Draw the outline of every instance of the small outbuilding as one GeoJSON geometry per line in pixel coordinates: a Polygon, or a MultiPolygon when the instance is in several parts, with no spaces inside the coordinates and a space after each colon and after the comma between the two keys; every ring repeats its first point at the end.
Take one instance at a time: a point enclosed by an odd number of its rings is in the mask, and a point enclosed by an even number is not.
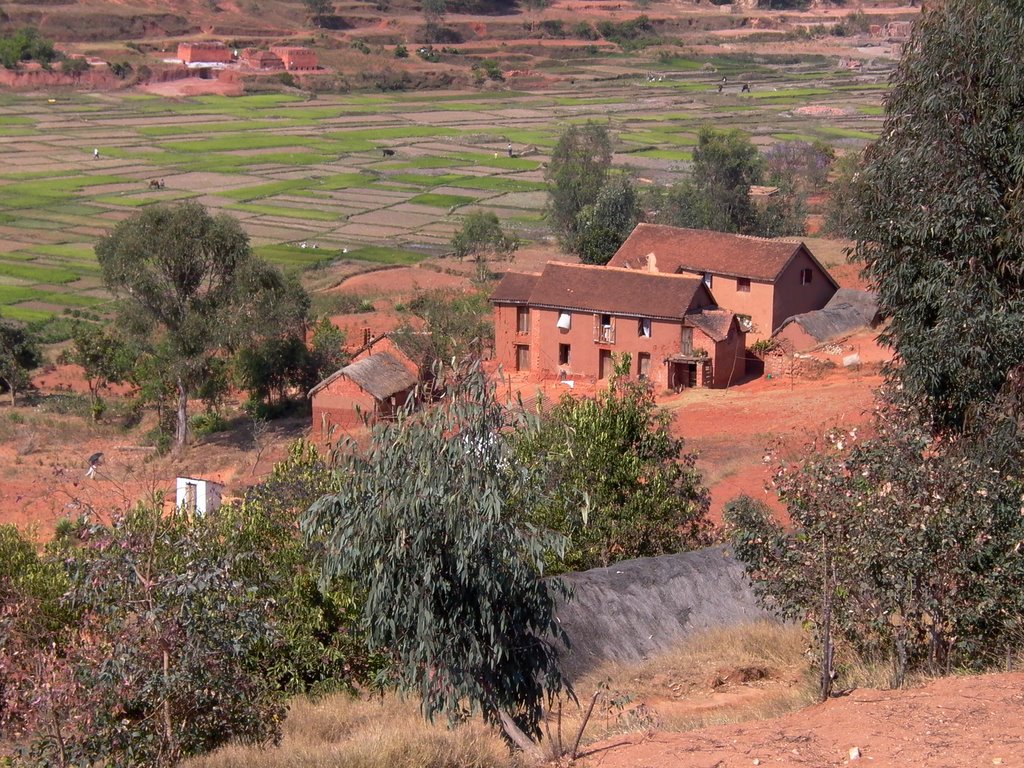
{"type": "Polygon", "coordinates": [[[299,46],[272,46],[270,51],[281,59],[287,71],[310,71],[319,69],[318,57],[314,51],[308,48],[299,46]]]}
{"type": "Polygon", "coordinates": [[[248,48],[243,50],[240,58],[242,65],[250,69],[263,70],[282,70],[285,66],[281,58],[276,54],[267,50],[261,50],[253,48],[248,48]]]}
{"type": "Polygon", "coordinates": [[[335,429],[347,430],[362,425],[364,421],[393,417],[413,398],[418,379],[411,364],[403,361],[390,350],[366,355],[332,374],[309,392],[312,403],[314,436],[327,439],[335,429]]]}
{"type": "Polygon", "coordinates": [[[780,346],[792,352],[803,352],[866,327],[875,327],[880,319],[877,296],[874,292],[851,289],[839,289],[824,308],[796,315],[787,319],[772,336],[780,346]]]}
{"type": "Polygon", "coordinates": [[[198,41],[194,42],[179,43],[177,50],[177,58],[187,65],[199,63],[230,63],[233,59],[233,52],[225,43],[216,41],[198,41]]]}
{"type": "Polygon", "coordinates": [[[192,516],[197,515],[201,516],[216,511],[221,505],[224,488],[222,484],[209,480],[187,477],[178,477],[176,481],[176,508],[192,516]]]}

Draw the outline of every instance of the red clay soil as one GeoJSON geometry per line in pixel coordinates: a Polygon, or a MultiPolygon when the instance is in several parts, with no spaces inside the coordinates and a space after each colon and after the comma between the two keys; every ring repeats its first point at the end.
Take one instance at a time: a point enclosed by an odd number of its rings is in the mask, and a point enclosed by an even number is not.
{"type": "Polygon", "coordinates": [[[372,297],[385,296],[394,300],[407,299],[426,291],[438,289],[466,289],[471,285],[468,279],[427,268],[415,267],[402,267],[398,268],[377,270],[358,274],[348,278],[330,291],[332,293],[347,293],[372,297]]]}
{"type": "Polygon", "coordinates": [[[689,733],[650,732],[613,738],[588,747],[581,764],[587,768],[747,768],[751,766],[795,766],[821,768],[825,766],[866,765],[882,768],[993,766],[1024,766],[1024,673],[1003,674],[939,679],[919,689],[896,691],[863,690],[771,720],[713,727],[689,733]]]}

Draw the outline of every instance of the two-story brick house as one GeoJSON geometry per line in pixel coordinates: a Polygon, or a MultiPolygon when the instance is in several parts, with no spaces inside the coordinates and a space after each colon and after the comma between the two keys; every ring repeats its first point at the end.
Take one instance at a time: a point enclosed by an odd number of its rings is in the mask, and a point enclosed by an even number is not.
{"type": "Polygon", "coordinates": [[[690,276],[702,279],[715,296],[719,304],[737,314],[746,325],[749,343],[767,339],[791,316],[823,308],[839,287],[803,242],[789,242],[703,230],[697,230],[650,224],[639,224],[611,259],[608,266],[690,276]]]}
{"type": "Polygon", "coordinates": [[[745,369],[745,335],[732,312],[720,309],[701,279],[643,271],[550,262],[540,274],[507,273],[490,298],[494,307],[496,360],[507,370],[529,372],[539,379],[607,379],[613,371],[614,357],[628,352],[633,374],[649,379],[658,388],[678,389],[691,386],[724,386],[742,377],[745,369]]]}

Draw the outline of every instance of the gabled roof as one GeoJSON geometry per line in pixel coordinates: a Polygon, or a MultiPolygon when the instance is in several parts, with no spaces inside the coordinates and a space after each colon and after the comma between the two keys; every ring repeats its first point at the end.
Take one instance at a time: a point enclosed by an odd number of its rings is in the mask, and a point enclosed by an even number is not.
{"type": "Polygon", "coordinates": [[[507,272],[497,286],[491,296],[491,302],[498,303],[527,304],[531,293],[541,273],[525,273],[507,272]]]}
{"type": "Polygon", "coordinates": [[[382,400],[409,389],[416,384],[416,377],[397,359],[389,353],[383,352],[365,357],[337,371],[322,381],[308,393],[311,397],[342,376],[348,378],[377,400],[382,400]]]}
{"type": "Polygon", "coordinates": [[[818,342],[825,342],[864,327],[873,326],[879,321],[879,314],[877,296],[874,292],[851,289],[839,289],[823,309],[796,315],[787,319],[773,335],[779,335],[790,323],[796,323],[809,335],[818,342]]]}
{"type": "Polygon", "coordinates": [[[686,324],[698,328],[714,341],[718,342],[727,339],[736,317],[734,313],[727,310],[716,308],[711,309],[705,308],[695,312],[691,312],[685,317],[686,324]]]}
{"type": "Polygon", "coordinates": [[[699,278],[608,267],[549,262],[540,276],[520,275],[507,283],[508,274],[491,298],[492,302],[528,304],[535,307],[564,310],[573,310],[647,318],[680,319],[693,307],[712,306],[715,302],[699,278]],[[533,284],[527,298],[523,299],[523,292],[531,279],[533,284]]]}
{"type": "Polygon", "coordinates": [[[764,282],[773,282],[803,247],[824,273],[828,274],[801,242],[788,242],[735,234],[641,223],[633,231],[609,262],[609,266],[648,270],[648,256],[653,253],[656,269],[666,274],[684,270],[746,278],[764,282]]]}

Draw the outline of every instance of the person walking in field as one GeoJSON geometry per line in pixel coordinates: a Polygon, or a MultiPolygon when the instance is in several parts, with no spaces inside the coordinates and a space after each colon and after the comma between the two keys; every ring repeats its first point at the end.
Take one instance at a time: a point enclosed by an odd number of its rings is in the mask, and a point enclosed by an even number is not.
{"type": "Polygon", "coordinates": [[[100,153],[98,148],[94,148],[93,153],[94,160],[95,159],[99,159],[100,155],[100,153]]]}

